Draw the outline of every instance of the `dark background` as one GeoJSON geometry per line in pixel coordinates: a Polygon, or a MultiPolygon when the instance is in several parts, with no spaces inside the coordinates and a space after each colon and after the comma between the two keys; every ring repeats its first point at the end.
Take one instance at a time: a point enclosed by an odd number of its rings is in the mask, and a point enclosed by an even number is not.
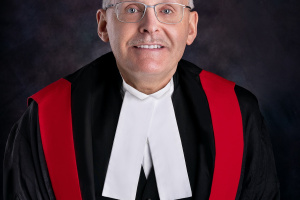
{"type": "MultiPolygon", "coordinates": [[[[199,15],[198,35],[193,45],[187,47],[184,58],[195,63],[200,67],[218,74],[252,91],[257,97],[268,127],[272,141],[279,179],[281,184],[281,196],[283,200],[300,199],[300,94],[299,90],[300,84],[300,25],[300,0],[196,0],[195,5],[199,15]]],[[[106,52],[111,51],[109,45],[102,42],[97,36],[95,15],[97,9],[101,7],[101,0],[82,1],[78,0],[51,1],[39,0],[2,0],[0,8],[1,24],[0,39],[1,43],[0,54],[0,157],[2,161],[6,140],[13,123],[19,119],[26,108],[26,98],[52,82],[72,72],[106,52]]],[[[2,195],[2,181],[0,187],[0,195],[2,195]]]]}

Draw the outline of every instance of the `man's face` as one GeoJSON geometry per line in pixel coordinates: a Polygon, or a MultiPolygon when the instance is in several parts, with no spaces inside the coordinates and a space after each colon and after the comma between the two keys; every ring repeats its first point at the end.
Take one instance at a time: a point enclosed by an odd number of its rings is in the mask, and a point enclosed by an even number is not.
{"type": "MultiPolygon", "coordinates": [[[[158,21],[153,8],[148,8],[143,19],[137,23],[124,23],[119,21],[115,13],[115,8],[109,8],[107,11],[101,10],[97,12],[98,26],[98,31],[99,35],[103,41],[109,41],[113,52],[116,59],[118,68],[122,75],[126,77],[130,76],[131,81],[136,81],[133,79],[150,78],[154,76],[163,78],[169,75],[173,75],[176,70],[178,61],[180,60],[183,55],[186,44],[190,45],[196,36],[197,28],[197,12],[190,12],[188,8],[184,8],[184,16],[181,22],[176,24],[165,24],[158,21]],[[144,45],[158,45],[162,48],[140,48],[143,47],[148,47],[144,45]],[[101,24],[101,13],[103,22],[101,26],[101,24]],[[101,35],[101,31],[105,33],[101,35]]],[[[164,2],[173,2],[188,5],[188,0],[147,0],[139,0],[147,5],[153,5],[164,2]]],[[[116,0],[116,2],[112,1],[112,3],[121,2],[116,0]]]]}

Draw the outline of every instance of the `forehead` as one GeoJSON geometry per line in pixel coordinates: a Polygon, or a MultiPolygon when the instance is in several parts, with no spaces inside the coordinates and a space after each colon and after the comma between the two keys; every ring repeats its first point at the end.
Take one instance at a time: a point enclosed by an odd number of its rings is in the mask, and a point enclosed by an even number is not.
{"type": "Polygon", "coordinates": [[[113,3],[123,2],[126,1],[141,2],[149,5],[153,5],[158,3],[171,2],[183,4],[188,5],[189,1],[190,0],[111,0],[112,4],[113,3]]]}

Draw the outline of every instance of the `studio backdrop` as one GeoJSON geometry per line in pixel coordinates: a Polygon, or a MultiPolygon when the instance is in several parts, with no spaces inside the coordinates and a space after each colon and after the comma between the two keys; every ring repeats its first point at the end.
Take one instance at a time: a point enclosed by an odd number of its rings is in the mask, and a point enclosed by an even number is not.
{"type": "MultiPolygon", "coordinates": [[[[283,200],[300,199],[300,91],[300,52],[300,15],[299,0],[195,0],[195,10],[199,13],[198,36],[192,45],[187,47],[184,58],[207,70],[233,81],[249,90],[257,96],[259,104],[267,125],[273,146],[277,170],[281,188],[281,196],[283,200]]],[[[1,93],[0,104],[0,158],[2,162],[7,138],[11,128],[25,110],[27,97],[49,84],[89,63],[104,53],[111,51],[109,44],[103,43],[97,35],[96,12],[101,6],[101,0],[75,0],[53,1],[31,0],[24,1],[18,0],[3,0],[0,7],[1,24],[0,39],[0,89],[1,93]]],[[[2,197],[2,180],[0,184],[0,192],[2,197]]],[[[0,170],[2,179],[2,164],[0,170]]]]}

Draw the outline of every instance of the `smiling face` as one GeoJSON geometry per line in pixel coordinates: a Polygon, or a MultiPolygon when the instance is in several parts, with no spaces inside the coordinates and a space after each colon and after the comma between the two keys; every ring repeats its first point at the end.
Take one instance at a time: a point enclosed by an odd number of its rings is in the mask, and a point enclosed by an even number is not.
{"type": "MultiPolygon", "coordinates": [[[[154,81],[155,82],[168,82],[175,72],[179,61],[182,57],[187,43],[189,46],[196,37],[197,31],[197,22],[198,18],[196,12],[191,12],[186,7],[184,10],[184,16],[181,22],[176,24],[165,24],[158,21],[153,8],[148,8],[142,20],[137,23],[123,23],[118,20],[114,8],[110,8],[106,11],[101,9],[97,12],[98,30],[98,34],[103,41],[107,42],[109,41],[120,72],[127,83],[134,86],[140,82],[154,81]]],[[[173,2],[188,5],[188,0],[172,0],[164,1],[160,0],[148,1],[144,0],[139,2],[152,5],[164,2],[173,2]]]]}

